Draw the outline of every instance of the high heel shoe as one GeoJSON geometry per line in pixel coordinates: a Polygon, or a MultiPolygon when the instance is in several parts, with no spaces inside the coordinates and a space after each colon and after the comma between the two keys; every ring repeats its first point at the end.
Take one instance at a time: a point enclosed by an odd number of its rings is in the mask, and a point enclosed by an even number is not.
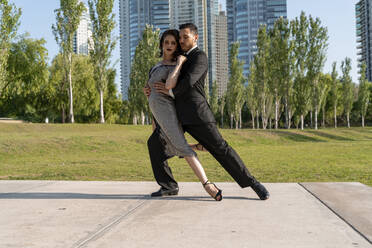
{"type": "Polygon", "coordinates": [[[215,196],[211,196],[217,201],[221,201],[223,197],[222,194],[222,190],[217,187],[214,183],[209,182],[209,180],[206,181],[206,182],[202,184],[205,189],[206,189],[206,185],[211,184],[215,187],[218,191],[215,196]]]}

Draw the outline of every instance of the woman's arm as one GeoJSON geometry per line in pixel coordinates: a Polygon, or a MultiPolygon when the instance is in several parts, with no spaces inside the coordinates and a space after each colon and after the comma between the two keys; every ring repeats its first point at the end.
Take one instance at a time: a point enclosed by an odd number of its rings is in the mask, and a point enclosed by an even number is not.
{"type": "Polygon", "coordinates": [[[186,57],[182,55],[179,55],[177,59],[177,63],[174,69],[169,75],[166,81],[165,88],[168,90],[172,89],[176,86],[177,82],[180,72],[181,68],[183,64],[186,60],[186,57]]]}

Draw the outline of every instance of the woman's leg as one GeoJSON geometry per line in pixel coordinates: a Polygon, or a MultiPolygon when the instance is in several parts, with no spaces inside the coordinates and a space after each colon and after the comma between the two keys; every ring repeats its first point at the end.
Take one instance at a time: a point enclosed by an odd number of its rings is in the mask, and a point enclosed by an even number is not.
{"type": "Polygon", "coordinates": [[[197,158],[196,156],[188,156],[184,158],[188,163],[200,181],[204,186],[205,190],[209,193],[208,194],[214,198],[218,192],[218,189],[212,184],[208,184],[204,185],[208,180],[208,179],[204,170],[200,162],[197,158]]]}

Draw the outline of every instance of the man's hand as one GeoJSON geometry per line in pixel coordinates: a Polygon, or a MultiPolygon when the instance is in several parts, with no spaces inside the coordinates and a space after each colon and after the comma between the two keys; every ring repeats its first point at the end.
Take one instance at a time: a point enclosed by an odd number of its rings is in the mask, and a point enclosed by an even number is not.
{"type": "Polygon", "coordinates": [[[156,92],[161,93],[165,95],[169,95],[168,96],[170,95],[169,92],[170,91],[165,88],[165,84],[162,82],[156,82],[155,84],[154,82],[154,87],[156,90],[156,92]]]}
{"type": "Polygon", "coordinates": [[[147,83],[146,85],[143,89],[143,91],[147,98],[149,97],[151,93],[151,89],[147,83]]]}

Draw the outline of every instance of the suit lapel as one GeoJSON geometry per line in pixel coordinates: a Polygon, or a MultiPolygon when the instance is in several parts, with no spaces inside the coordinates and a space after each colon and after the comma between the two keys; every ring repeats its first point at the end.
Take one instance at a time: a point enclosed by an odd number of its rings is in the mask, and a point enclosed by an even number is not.
{"type": "Polygon", "coordinates": [[[194,48],[188,55],[185,56],[188,58],[192,57],[198,50],[199,52],[199,48],[198,47],[194,48]]]}

